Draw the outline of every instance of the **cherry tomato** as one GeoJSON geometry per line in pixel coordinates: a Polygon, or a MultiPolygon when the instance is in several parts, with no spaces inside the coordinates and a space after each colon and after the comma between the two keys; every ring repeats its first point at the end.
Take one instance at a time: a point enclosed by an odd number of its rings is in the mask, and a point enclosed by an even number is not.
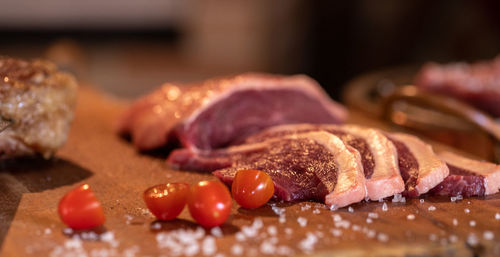
{"type": "Polygon", "coordinates": [[[188,199],[188,207],[191,215],[201,226],[209,228],[221,225],[226,221],[231,211],[232,201],[229,191],[225,185],[218,181],[202,181],[191,187],[188,199]]]}
{"type": "Polygon", "coordinates": [[[185,183],[170,183],[166,184],[159,184],[147,189],[143,194],[143,198],[149,210],[155,215],[158,220],[171,220],[176,218],[181,212],[184,208],[186,204],[189,191],[189,185],[185,183]]]}
{"type": "Polygon", "coordinates": [[[100,203],[92,191],[88,184],[84,184],[67,193],[59,202],[58,210],[61,220],[68,226],[74,229],[88,229],[103,225],[105,221],[105,215],[100,203]]]}
{"type": "Polygon", "coordinates": [[[233,197],[238,204],[245,208],[251,209],[259,207],[267,203],[274,193],[274,186],[273,182],[271,178],[267,173],[257,170],[242,170],[237,172],[233,181],[232,186],[232,193],[233,197]]]}

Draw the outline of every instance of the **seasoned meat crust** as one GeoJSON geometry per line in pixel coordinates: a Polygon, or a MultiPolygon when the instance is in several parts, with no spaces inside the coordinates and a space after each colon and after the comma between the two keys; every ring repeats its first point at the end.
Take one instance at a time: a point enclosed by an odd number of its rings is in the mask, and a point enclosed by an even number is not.
{"type": "Polygon", "coordinates": [[[28,61],[6,57],[0,57],[0,115],[2,120],[10,122],[10,126],[0,133],[0,158],[6,158],[23,155],[40,154],[47,158],[53,155],[58,148],[63,145],[66,140],[72,119],[76,98],[77,83],[73,76],[59,71],[53,63],[41,60],[28,61]]]}

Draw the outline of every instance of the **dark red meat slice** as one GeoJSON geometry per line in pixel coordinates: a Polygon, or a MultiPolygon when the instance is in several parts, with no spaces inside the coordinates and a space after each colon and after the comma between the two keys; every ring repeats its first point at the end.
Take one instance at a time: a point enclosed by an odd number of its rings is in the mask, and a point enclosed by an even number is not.
{"type": "Polygon", "coordinates": [[[422,88],[431,91],[447,95],[451,95],[461,99],[483,110],[488,112],[497,117],[500,117],[500,56],[489,62],[479,62],[474,64],[460,63],[454,63],[443,65],[432,63],[425,65],[420,71],[415,79],[415,83],[422,88]]]}
{"type": "Polygon", "coordinates": [[[447,164],[450,171],[450,175],[428,193],[436,195],[456,196],[461,195],[466,197],[473,196],[482,196],[497,193],[500,188],[500,166],[492,163],[481,161],[472,160],[449,152],[438,154],[447,164]]]}

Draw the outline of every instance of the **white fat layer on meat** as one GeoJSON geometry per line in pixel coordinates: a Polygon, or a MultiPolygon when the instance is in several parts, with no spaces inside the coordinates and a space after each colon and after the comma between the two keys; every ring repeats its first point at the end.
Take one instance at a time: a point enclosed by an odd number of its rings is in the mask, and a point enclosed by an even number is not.
{"type": "Polygon", "coordinates": [[[431,146],[425,143],[418,138],[407,134],[399,133],[394,133],[390,136],[404,144],[416,159],[419,165],[419,171],[416,188],[420,194],[424,194],[439,184],[450,174],[447,166],[434,152],[431,146]]]}

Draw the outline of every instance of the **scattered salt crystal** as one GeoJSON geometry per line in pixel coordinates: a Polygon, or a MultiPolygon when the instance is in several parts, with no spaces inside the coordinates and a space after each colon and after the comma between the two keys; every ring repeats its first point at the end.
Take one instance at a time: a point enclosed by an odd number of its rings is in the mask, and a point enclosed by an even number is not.
{"type": "Polygon", "coordinates": [[[274,226],[272,225],[268,227],[267,230],[268,234],[272,236],[275,236],[277,233],[277,228],[274,226]]]}
{"type": "Polygon", "coordinates": [[[338,237],[342,235],[342,230],[338,229],[331,229],[330,231],[333,236],[338,237]]]}
{"type": "Polygon", "coordinates": [[[202,251],[204,255],[214,255],[217,250],[217,246],[216,246],[214,237],[210,236],[206,236],[201,245],[202,245],[202,251]]]}
{"type": "Polygon", "coordinates": [[[334,211],[337,210],[337,206],[334,204],[329,207],[330,211],[334,211]]]}
{"type": "Polygon", "coordinates": [[[305,227],[307,224],[308,220],[306,218],[300,217],[297,219],[297,221],[300,225],[301,227],[305,227]]]}
{"type": "Polygon", "coordinates": [[[423,199],[421,199],[418,201],[422,204],[426,201],[423,199]]]}
{"type": "Polygon", "coordinates": [[[358,225],[353,225],[352,228],[353,231],[360,231],[361,229],[362,228],[358,225]]]}
{"type": "Polygon", "coordinates": [[[286,222],[286,216],[284,215],[280,215],[279,218],[279,220],[278,220],[280,224],[282,224],[286,222]]]}
{"type": "Polygon", "coordinates": [[[395,194],[392,200],[392,202],[400,202],[401,198],[402,200],[402,195],[400,194],[395,194]]]}
{"type": "Polygon", "coordinates": [[[271,255],[275,253],[276,249],[275,245],[268,241],[265,241],[261,243],[260,248],[260,252],[267,255],[271,255]]]}
{"type": "Polygon", "coordinates": [[[450,235],[449,237],[449,241],[452,243],[456,243],[458,241],[458,237],[455,235],[450,235]]]}
{"type": "Polygon", "coordinates": [[[382,242],[387,242],[389,239],[388,235],[387,235],[383,233],[379,233],[377,236],[377,240],[381,241],[382,242]]]}
{"type": "Polygon", "coordinates": [[[400,200],[401,203],[405,203],[406,202],[406,198],[404,197],[403,196],[400,200]]]}
{"type": "Polygon", "coordinates": [[[255,220],[254,218],[254,221],[252,225],[252,227],[258,230],[259,229],[263,227],[263,222],[260,218],[256,218],[255,220]]]}
{"type": "Polygon", "coordinates": [[[495,215],[495,219],[498,220],[500,220],[500,213],[496,213],[495,215]]]}
{"type": "Polygon", "coordinates": [[[472,219],[469,223],[469,224],[471,227],[475,227],[476,226],[476,222],[473,220],[472,219]]]}
{"type": "Polygon", "coordinates": [[[320,214],[320,210],[318,209],[314,209],[312,213],[315,214],[320,214]]]}
{"type": "Polygon", "coordinates": [[[367,232],[365,233],[368,238],[373,238],[377,235],[376,234],[375,230],[367,230],[367,232]]]}
{"type": "Polygon", "coordinates": [[[314,247],[318,240],[317,236],[310,232],[309,231],[306,235],[306,238],[299,242],[299,248],[305,252],[310,252],[314,250],[314,247]]]}
{"type": "Polygon", "coordinates": [[[455,217],[453,220],[454,221],[452,221],[454,226],[457,226],[458,225],[458,221],[455,217]]]}
{"type": "Polygon", "coordinates": [[[105,242],[111,242],[115,240],[114,233],[110,231],[103,233],[100,235],[100,239],[105,242]]]}
{"type": "Polygon", "coordinates": [[[247,237],[251,238],[257,236],[258,232],[259,231],[252,226],[243,226],[241,229],[241,231],[245,237],[247,237]]]}
{"type": "Polygon", "coordinates": [[[348,208],[348,212],[353,213],[354,211],[354,210],[350,205],[348,208]]]}
{"type": "Polygon", "coordinates": [[[310,204],[306,204],[301,207],[301,211],[303,211],[307,210],[311,208],[311,205],[310,204]]]}
{"type": "Polygon", "coordinates": [[[428,211],[435,211],[436,209],[436,207],[432,205],[428,207],[428,211]]]}
{"type": "Polygon", "coordinates": [[[483,238],[486,240],[493,240],[494,238],[494,233],[491,231],[484,231],[483,234],[483,238]]]}
{"type": "Polygon", "coordinates": [[[194,256],[198,254],[200,250],[200,245],[197,243],[191,243],[187,245],[186,245],[184,249],[183,248],[183,253],[187,256],[194,256]]]}
{"type": "Polygon", "coordinates": [[[53,233],[52,232],[50,228],[45,228],[44,233],[46,235],[53,233]]]}
{"type": "Polygon", "coordinates": [[[370,223],[369,224],[373,222],[374,221],[370,218],[367,218],[366,221],[366,223],[370,223]]]}
{"type": "Polygon", "coordinates": [[[220,227],[213,227],[211,230],[211,234],[216,237],[219,238],[223,236],[223,233],[220,227]]]}
{"type": "Polygon", "coordinates": [[[388,207],[386,203],[384,202],[382,206],[382,211],[387,211],[388,209],[388,207]]]}
{"type": "Polygon", "coordinates": [[[378,199],[378,202],[384,202],[384,200],[385,199],[382,198],[378,199]]]}
{"type": "Polygon", "coordinates": [[[162,227],[161,223],[157,222],[155,222],[149,227],[152,229],[156,230],[160,230],[162,227]]]}
{"type": "Polygon", "coordinates": [[[335,223],[335,227],[337,228],[341,227],[340,228],[348,229],[350,226],[350,222],[347,220],[342,220],[340,221],[335,223]]]}
{"type": "Polygon", "coordinates": [[[453,202],[454,202],[458,199],[456,197],[452,196],[451,198],[450,196],[450,201],[453,202]]]}
{"type": "Polygon", "coordinates": [[[241,232],[237,232],[235,235],[236,240],[242,242],[240,241],[244,241],[246,240],[246,236],[241,232]]]}
{"type": "Polygon", "coordinates": [[[410,220],[414,220],[415,219],[415,215],[413,214],[409,214],[408,216],[407,214],[407,219],[410,220]]]}
{"type": "Polygon", "coordinates": [[[243,254],[243,248],[242,246],[238,244],[234,244],[231,248],[231,254],[234,255],[239,255],[243,254]]]}
{"type": "Polygon", "coordinates": [[[280,215],[278,216],[284,215],[285,211],[285,208],[281,208],[276,206],[272,206],[273,213],[274,212],[276,213],[274,214],[280,215]]]}
{"type": "Polygon", "coordinates": [[[456,200],[463,200],[463,196],[461,195],[457,195],[456,198],[456,200]]]}
{"type": "Polygon", "coordinates": [[[370,200],[370,199],[367,195],[364,199],[365,202],[369,202],[370,200]]]}
{"type": "Polygon", "coordinates": [[[429,236],[429,240],[434,241],[438,240],[437,239],[437,235],[435,234],[430,234],[429,236]]]}
{"type": "Polygon", "coordinates": [[[464,210],[465,213],[470,213],[470,209],[467,208],[465,209],[464,210]]]}
{"type": "Polygon", "coordinates": [[[71,238],[73,239],[66,240],[64,246],[65,248],[70,249],[81,248],[82,246],[82,242],[81,240],[76,238],[71,238]]]}
{"type": "Polygon", "coordinates": [[[333,214],[335,215],[332,215],[334,223],[335,222],[337,222],[342,220],[342,217],[338,214],[333,214]]]}
{"type": "Polygon", "coordinates": [[[471,233],[467,236],[467,243],[471,246],[475,246],[479,243],[479,239],[478,238],[475,234],[471,233]]]}
{"type": "Polygon", "coordinates": [[[369,218],[377,219],[379,216],[377,213],[369,212],[368,215],[369,218]]]}
{"type": "Polygon", "coordinates": [[[73,233],[73,229],[69,228],[64,228],[63,231],[64,234],[69,235],[73,233]]]}

